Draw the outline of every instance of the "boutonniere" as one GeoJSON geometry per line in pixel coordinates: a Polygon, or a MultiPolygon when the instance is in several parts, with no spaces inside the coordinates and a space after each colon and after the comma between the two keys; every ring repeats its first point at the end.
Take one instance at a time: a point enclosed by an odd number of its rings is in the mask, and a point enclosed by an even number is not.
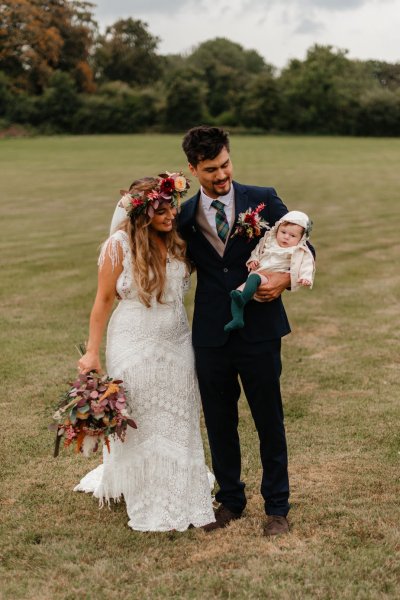
{"type": "Polygon", "coordinates": [[[239,213],[235,229],[231,237],[238,235],[247,238],[247,241],[260,236],[262,232],[262,229],[269,229],[268,223],[258,214],[265,208],[265,204],[261,203],[254,209],[248,208],[244,213],[239,213]]]}

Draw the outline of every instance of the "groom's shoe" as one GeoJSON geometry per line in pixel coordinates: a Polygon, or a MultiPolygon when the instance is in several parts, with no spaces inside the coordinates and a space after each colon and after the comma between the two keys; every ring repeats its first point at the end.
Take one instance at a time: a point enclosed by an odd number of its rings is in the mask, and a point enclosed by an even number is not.
{"type": "Polygon", "coordinates": [[[264,526],[264,535],[268,537],[280,535],[289,533],[289,526],[287,518],[285,516],[273,515],[267,515],[267,520],[264,526]]]}
{"type": "Polygon", "coordinates": [[[211,532],[218,529],[227,527],[231,521],[241,518],[242,513],[237,513],[233,512],[229,509],[221,504],[215,511],[215,517],[216,521],[203,526],[203,530],[207,532],[211,532]]]}

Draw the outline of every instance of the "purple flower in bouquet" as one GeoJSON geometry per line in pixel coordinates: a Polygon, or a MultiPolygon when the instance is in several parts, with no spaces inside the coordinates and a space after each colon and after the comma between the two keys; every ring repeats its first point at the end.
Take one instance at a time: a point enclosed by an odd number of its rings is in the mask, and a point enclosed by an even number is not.
{"type": "Polygon", "coordinates": [[[126,435],[127,427],[137,428],[136,424],[129,414],[126,404],[126,395],[122,380],[116,380],[106,375],[101,375],[93,371],[89,373],[82,374],[71,384],[69,389],[63,396],[53,416],[56,423],[49,427],[57,432],[54,456],[58,455],[61,438],[64,437],[64,446],[67,447],[74,443],[76,452],[81,452],[86,456],[98,449],[100,440],[104,442],[110,452],[109,436],[113,435],[123,442],[126,435]]]}

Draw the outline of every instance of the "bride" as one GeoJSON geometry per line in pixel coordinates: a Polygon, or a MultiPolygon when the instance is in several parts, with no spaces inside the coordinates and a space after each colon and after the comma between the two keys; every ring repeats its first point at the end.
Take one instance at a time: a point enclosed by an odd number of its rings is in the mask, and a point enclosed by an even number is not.
{"type": "Polygon", "coordinates": [[[86,354],[78,361],[79,371],[101,370],[99,352],[102,336],[116,296],[119,303],[109,322],[107,334],[106,363],[108,376],[122,380],[127,392],[129,409],[137,424],[137,430],[129,428],[124,442],[112,439],[110,453],[103,451],[103,464],[86,475],[76,487],[75,491],[91,492],[102,502],[124,497],[131,529],[142,531],[186,530],[189,526],[200,527],[215,521],[199,425],[200,403],[189,327],[183,303],[183,295],[189,284],[189,267],[185,257],[185,244],[177,234],[174,224],[178,202],[189,186],[186,179],[179,173],[167,173],[157,177],[145,177],[135,181],[121,199],[120,206],[124,208],[126,217],[103,245],[99,260],[98,290],[90,318],[89,337],[86,354]]]}

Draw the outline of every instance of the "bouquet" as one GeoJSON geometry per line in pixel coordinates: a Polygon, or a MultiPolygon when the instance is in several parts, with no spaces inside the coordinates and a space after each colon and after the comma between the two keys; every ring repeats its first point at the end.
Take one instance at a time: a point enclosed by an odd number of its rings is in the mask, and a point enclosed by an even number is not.
{"type": "Polygon", "coordinates": [[[238,235],[244,237],[249,241],[255,237],[260,237],[262,229],[269,229],[268,223],[258,214],[265,208],[265,204],[261,203],[254,209],[249,208],[244,212],[239,214],[236,227],[231,237],[238,235]]]}
{"type": "Polygon", "coordinates": [[[48,428],[56,432],[54,457],[58,456],[61,439],[64,436],[64,448],[75,443],[75,452],[81,452],[87,457],[98,450],[100,440],[104,442],[110,453],[109,438],[112,434],[124,442],[127,426],[137,428],[135,421],[130,417],[126,407],[126,398],[122,380],[114,380],[106,375],[102,376],[95,371],[85,374],[80,374],[63,395],[53,416],[55,422],[48,428]]]}

